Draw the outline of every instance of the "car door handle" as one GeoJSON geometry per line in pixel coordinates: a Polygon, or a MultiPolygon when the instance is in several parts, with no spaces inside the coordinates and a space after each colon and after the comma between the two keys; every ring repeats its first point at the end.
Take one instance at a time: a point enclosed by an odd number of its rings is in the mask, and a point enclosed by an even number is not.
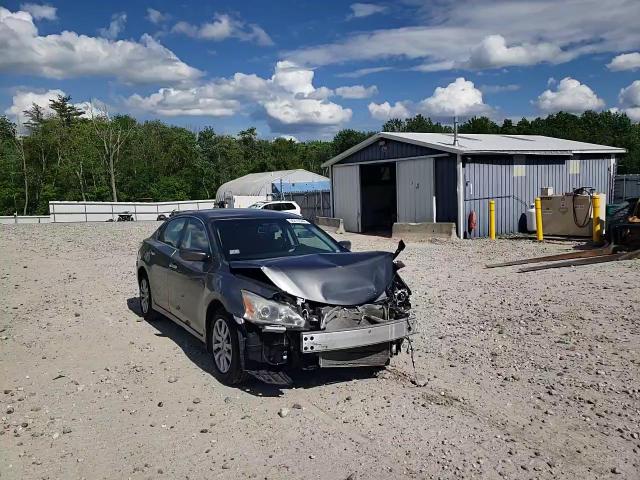
{"type": "Polygon", "coordinates": [[[169,266],[169,268],[176,270],[177,270],[178,266],[177,268],[177,264],[173,263],[170,263],[169,266]]]}

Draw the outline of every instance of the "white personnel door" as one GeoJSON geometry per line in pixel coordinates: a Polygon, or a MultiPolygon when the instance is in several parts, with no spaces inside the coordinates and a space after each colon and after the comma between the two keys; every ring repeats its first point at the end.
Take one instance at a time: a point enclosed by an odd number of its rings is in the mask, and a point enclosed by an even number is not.
{"type": "Polygon", "coordinates": [[[428,158],[411,160],[401,160],[396,163],[397,169],[397,200],[398,222],[407,223],[434,222],[434,158],[428,158]]]}
{"type": "Polygon", "coordinates": [[[352,232],[360,232],[361,228],[360,224],[361,210],[360,185],[360,174],[359,165],[345,165],[343,166],[333,166],[332,171],[333,178],[332,189],[334,212],[334,217],[343,219],[345,230],[352,232]]]}

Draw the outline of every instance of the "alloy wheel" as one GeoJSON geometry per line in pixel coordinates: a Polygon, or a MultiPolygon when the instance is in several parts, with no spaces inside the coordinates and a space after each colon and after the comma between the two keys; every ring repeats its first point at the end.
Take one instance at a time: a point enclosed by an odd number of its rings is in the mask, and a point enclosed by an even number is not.
{"type": "Polygon", "coordinates": [[[225,320],[221,318],[218,318],[213,326],[212,345],[213,355],[216,366],[221,373],[227,373],[231,367],[232,359],[232,351],[231,334],[228,326],[225,320]]]}
{"type": "Polygon", "coordinates": [[[148,282],[146,278],[142,278],[140,282],[140,304],[143,315],[145,315],[148,313],[150,306],[150,291],[148,282]]]}

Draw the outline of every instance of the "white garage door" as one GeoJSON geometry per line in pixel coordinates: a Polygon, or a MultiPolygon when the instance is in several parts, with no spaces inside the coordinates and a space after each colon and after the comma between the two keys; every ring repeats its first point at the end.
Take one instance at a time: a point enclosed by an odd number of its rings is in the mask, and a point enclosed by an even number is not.
{"type": "Polygon", "coordinates": [[[397,196],[398,222],[405,222],[414,223],[434,221],[434,158],[429,158],[397,161],[397,196]]]}
{"type": "Polygon", "coordinates": [[[334,217],[343,218],[345,229],[351,232],[360,232],[360,212],[361,208],[360,189],[360,174],[358,165],[346,165],[344,166],[334,166],[332,174],[333,176],[332,190],[334,210],[334,217]]]}

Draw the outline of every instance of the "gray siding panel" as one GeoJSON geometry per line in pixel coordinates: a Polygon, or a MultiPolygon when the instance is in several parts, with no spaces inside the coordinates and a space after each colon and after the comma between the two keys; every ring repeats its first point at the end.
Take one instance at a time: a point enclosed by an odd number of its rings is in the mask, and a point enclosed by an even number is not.
{"type": "Polygon", "coordinates": [[[444,153],[443,152],[428,148],[408,143],[391,140],[386,140],[384,146],[381,146],[376,142],[368,146],[341,160],[338,164],[347,164],[385,160],[389,160],[438,154],[444,153]]]}
{"type": "Polygon", "coordinates": [[[527,157],[524,161],[524,176],[514,176],[514,158],[509,156],[491,157],[476,156],[465,162],[465,224],[471,211],[475,210],[478,219],[477,226],[472,235],[474,237],[484,237],[488,235],[488,201],[493,198],[496,203],[496,230],[499,235],[517,233],[520,217],[539,194],[542,187],[552,186],[555,193],[569,192],[576,188],[583,186],[595,187],[597,191],[608,193],[610,159],[585,159],[562,157],[527,157]],[[579,160],[579,173],[571,173],[570,160],[579,160]]]}
{"type": "Polygon", "coordinates": [[[397,194],[397,212],[398,222],[433,222],[434,172],[434,159],[428,158],[422,159],[409,160],[397,163],[397,184],[399,188],[397,194]]]}
{"type": "Polygon", "coordinates": [[[345,229],[350,232],[360,232],[360,211],[361,207],[360,188],[360,174],[358,165],[352,165],[354,166],[332,167],[333,183],[333,200],[334,216],[343,219],[345,229]]]}

